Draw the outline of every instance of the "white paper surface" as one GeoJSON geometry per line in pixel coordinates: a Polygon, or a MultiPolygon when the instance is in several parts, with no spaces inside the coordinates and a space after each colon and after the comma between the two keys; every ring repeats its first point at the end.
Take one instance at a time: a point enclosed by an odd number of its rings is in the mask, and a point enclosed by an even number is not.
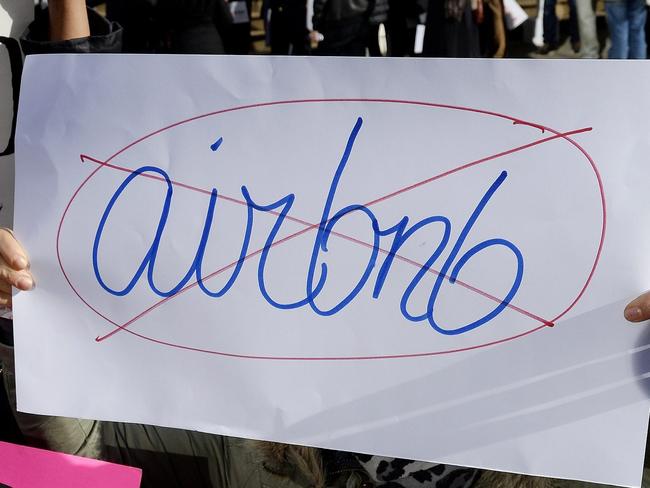
{"type": "Polygon", "coordinates": [[[518,27],[528,19],[528,14],[524,11],[516,0],[504,0],[503,4],[504,10],[504,15],[506,26],[508,30],[512,30],[518,27]]]}
{"type": "Polygon", "coordinates": [[[17,142],[16,232],[30,251],[38,288],[15,298],[18,408],[30,412],[149,423],[226,434],[462,465],[639,487],[647,426],[650,331],[625,323],[621,313],[627,299],[650,287],[647,180],[649,100],[610,90],[617,79],[627,79],[632,93],[643,93],[650,80],[650,68],[644,63],[451,60],[82,55],[30,57],[25,70],[17,142]],[[217,293],[239,269],[228,291],[215,299],[196,286],[198,268],[206,289],[217,293]],[[400,309],[406,292],[419,272],[422,278],[400,309]],[[167,219],[161,219],[168,187],[172,189],[167,219]],[[477,319],[500,307],[502,312],[476,326],[477,319]],[[336,313],[326,313],[350,294],[355,295],[336,313]],[[430,272],[419,271],[438,247],[430,272]],[[533,96],[543,85],[546,94],[543,103],[533,96]],[[214,215],[206,218],[214,188],[214,215]],[[183,293],[164,298],[178,284],[183,293]],[[516,290],[508,306],[503,303],[511,288],[516,290]],[[324,246],[324,228],[332,232],[324,246]]]}

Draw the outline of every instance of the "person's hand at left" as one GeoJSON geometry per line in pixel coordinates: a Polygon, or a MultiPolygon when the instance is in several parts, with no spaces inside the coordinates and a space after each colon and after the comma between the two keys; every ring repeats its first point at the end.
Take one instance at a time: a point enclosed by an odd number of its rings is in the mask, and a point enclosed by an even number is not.
{"type": "Polygon", "coordinates": [[[28,255],[9,229],[0,228],[0,308],[12,308],[12,287],[20,290],[27,291],[33,289],[35,284],[34,279],[31,273],[28,255]]]}

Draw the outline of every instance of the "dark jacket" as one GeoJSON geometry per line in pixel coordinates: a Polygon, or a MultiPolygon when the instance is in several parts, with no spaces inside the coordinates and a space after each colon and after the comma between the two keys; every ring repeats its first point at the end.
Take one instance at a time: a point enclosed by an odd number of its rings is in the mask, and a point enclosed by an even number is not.
{"type": "Polygon", "coordinates": [[[472,13],[471,2],[466,1],[460,21],[447,17],[445,6],[445,0],[429,0],[422,56],[427,57],[448,57],[469,58],[480,57],[479,38],[478,28],[472,13]]]}
{"type": "Polygon", "coordinates": [[[328,23],[336,23],[368,15],[369,11],[374,4],[374,0],[314,0],[314,5],[313,24],[315,30],[322,29],[322,25],[328,23]]]}
{"type": "Polygon", "coordinates": [[[375,0],[374,5],[369,15],[369,20],[370,24],[377,25],[386,22],[388,18],[389,8],[389,0],[375,0]]]}

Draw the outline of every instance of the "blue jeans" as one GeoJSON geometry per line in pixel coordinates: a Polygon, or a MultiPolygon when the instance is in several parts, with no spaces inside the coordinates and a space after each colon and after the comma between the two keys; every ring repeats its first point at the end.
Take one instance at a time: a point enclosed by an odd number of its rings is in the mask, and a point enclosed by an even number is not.
{"type": "MultiPolygon", "coordinates": [[[[544,42],[549,45],[555,47],[559,44],[558,25],[558,21],[555,9],[557,0],[545,0],[543,11],[543,28],[544,42]]],[[[576,2],[575,0],[569,0],[570,18],[569,16],[570,30],[570,37],[572,42],[576,43],[580,41],[577,19],[576,2]]]]}
{"type": "Polygon", "coordinates": [[[609,59],[646,59],[645,23],[647,14],[644,0],[618,0],[614,1],[605,1],[607,20],[611,38],[611,47],[608,54],[609,59]]]}

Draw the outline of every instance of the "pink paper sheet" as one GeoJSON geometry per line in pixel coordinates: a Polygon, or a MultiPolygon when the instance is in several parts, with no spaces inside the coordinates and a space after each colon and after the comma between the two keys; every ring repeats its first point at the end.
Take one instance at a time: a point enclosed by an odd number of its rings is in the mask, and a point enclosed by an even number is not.
{"type": "Polygon", "coordinates": [[[85,488],[89,487],[98,488],[136,488],[140,486],[142,473],[140,469],[118,465],[86,458],[0,442],[0,482],[13,488],[85,488]]]}

